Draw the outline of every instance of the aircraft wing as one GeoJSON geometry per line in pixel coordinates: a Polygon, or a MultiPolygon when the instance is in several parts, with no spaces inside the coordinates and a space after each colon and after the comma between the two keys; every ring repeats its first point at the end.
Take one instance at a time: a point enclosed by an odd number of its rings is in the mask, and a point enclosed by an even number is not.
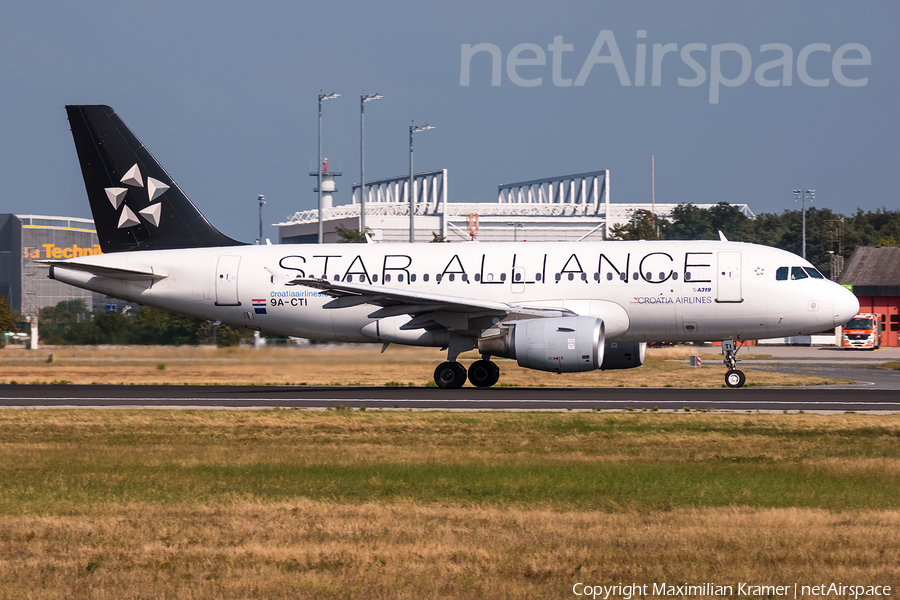
{"type": "Polygon", "coordinates": [[[575,313],[564,309],[530,308],[526,306],[502,302],[384,287],[358,283],[328,281],[324,279],[297,278],[286,285],[310,287],[334,299],[323,306],[328,309],[337,309],[368,304],[382,307],[369,314],[369,318],[377,319],[406,314],[413,318],[400,329],[432,329],[440,327],[452,330],[484,329],[493,325],[493,319],[539,318],[569,316],[575,313]]]}
{"type": "Polygon", "coordinates": [[[61,268],[87,272],[99,277],[105,277],[133,281],[154,281],[166,278],[168,275],[164,274],[128,269],[65,261],[66,260],[41,260],[35,262],[46,265],[50,265],[51,269],[58,267],[61,268]]]}

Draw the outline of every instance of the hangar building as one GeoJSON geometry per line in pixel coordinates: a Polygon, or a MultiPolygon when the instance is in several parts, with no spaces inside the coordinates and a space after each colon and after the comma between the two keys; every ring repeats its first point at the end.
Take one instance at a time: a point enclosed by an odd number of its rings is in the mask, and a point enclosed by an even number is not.
{"type": "Polygon", "coordinates": [[[93,309],[94,303],[104,301],[101,295],[67,285],[48,278],[49,267],[35,262],[42,259],[63,259],[100,253],[99,240],[92,220],[82,218],[8,214],[0,214],[0,294],[6,296],[14,312],[29,316],[37,314],[38,309],[54,305],[63,300],[83,299],[90,313],[93,309]]]}
{"type": "Polygon", "coordinates": [[[900,330],[900,247],[857,247],[853,252],[839,278],[839,282],[852,290],[859,300],[861,313],[873,313],[885,315],[883,334],[883,346],[899,346],[898,337],[900,330]]]}

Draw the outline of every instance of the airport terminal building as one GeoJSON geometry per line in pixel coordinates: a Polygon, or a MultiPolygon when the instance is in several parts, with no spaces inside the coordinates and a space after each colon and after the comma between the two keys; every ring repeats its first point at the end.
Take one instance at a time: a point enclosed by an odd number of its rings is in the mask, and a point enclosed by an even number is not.
{"type": "Polygon", "coordinates": [[[45,259],[63,259],[100,253],[99,240],[92,220],[83,218],[8,214],[0,214],[0,294],[6,296],[14,312],[27,316],[35,315],[40,307],[55,306],[59,301],[83,299],[89,312],[93,310],[95,303],[103,302],[103,296],[89,291],[73,287],[48,278],[49,267],[35,261],[45,259]]]}

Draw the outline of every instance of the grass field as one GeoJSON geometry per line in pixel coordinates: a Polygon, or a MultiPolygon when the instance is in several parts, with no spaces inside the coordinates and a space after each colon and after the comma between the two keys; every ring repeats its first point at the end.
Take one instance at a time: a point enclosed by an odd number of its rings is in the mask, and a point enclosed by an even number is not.
{"type": "Polygon", "coordinates": [[[0,598],[571,598],[573,583],[698,583],[817,584],[830,581],[868,585],[900,585],[900,415],[653,413],[464,413],[270,410],[260,411],[122,411],[4,410],[0,420],[0,598]]]}
{"type": "MultiPolygon", "coordinates": [[[[12,348],[0,349],[0,383],[149,384],[314,385],[349,385],[366,386],[403,385],[421,386],[432,385],[434,368],[446,358],[446,352],[431,348],[391,347],[382,355],[377,345],[341,345],[331,344],[300,347],[263,348],[167,347],[61,347],[33,352],[12,348]],[[45,361],[51,352],[55,355],[53,364],[45,361]]],[[[564,374],[560,375],[519,368],[514,360],[497,360],[502,372],[498,386],[604,387],[723,387],[725,369],[720,355],[709,353],[712,349],[680,347],[649,349],[646,364],[638,369],[564,374]],[[704,351],[702,368],[691,368],[687,363],[688,355],[704,351]]],[[[836,383],[840,380],[747,369],[747,385],[810,385],[836,383]]],[[[469,352],[460,358],[467,365],[479,356],[469,352]]]]}

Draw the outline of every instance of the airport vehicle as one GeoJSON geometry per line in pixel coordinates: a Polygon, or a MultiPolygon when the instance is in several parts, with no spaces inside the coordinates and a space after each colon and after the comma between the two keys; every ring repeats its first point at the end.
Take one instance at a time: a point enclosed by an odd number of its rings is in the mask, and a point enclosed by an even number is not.
{"type": "Polygon", "coordinates": [[[856,315],[843,326],[843,348],[848,349],[864,349],[875,350],[880,348],[882,342],[884,315],[873,313],[861,313],[856,315]]]}
{"type": "Polygon", "coordinates": [[[435,381],[441,388],[458,388],[468,380],[480,388],[496,384],[501,372],[491,357],[511,357],[524,367],[558,373],[640,367],[648,341],[726,340],[727,386],[742,387],[746,376],[735,367],[742,339],[806,334],[844,323],[860,309],[854,294],[826,279],[806,261],[790,253],[768,247],[724,241],[663,241],[524,243],[245,245],[220,233],[205,218],[115,112],[108,106],[67,106],[68,115],[103,254],[49,261],[51,278],[108,295],[212,321],[291,336],[347,342],[377,342],[446,348],[447,360],[435,369],[435,381]],[[466,369],[456,359],[463,352],[477,348],[482,357],[466,369]]]}

